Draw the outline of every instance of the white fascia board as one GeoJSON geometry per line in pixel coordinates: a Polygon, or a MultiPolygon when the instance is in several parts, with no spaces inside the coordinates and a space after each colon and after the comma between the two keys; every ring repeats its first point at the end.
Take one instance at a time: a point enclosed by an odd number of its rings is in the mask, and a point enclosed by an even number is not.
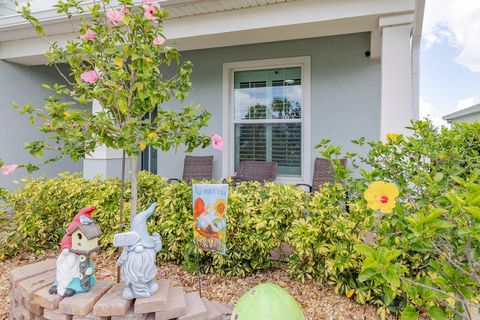
{"type": "Polygon", "coordinates": [[[209,15],[199,15],[170,20],[166,27],[166,31],[173,27],[178,37],[188,37],[211,34],[274,27],[326,21],[331,21],[359,17],[382,15],[406,12],[411,12],[415,9],[413,0],[347,0],[343,1],[333,0],[305,0],[282,3],[275,5],[227,11],[209,15]]]}
{"type": "MultiPolygon", "coordinates": [[[[179,49],[184,50],[243,44],[286,40],[378,30],[378,17],[384,15],[411,13],[415,8],[415,0],[346,0],[342,1],[334,0],[300,0],[273,5],[257,7],[172,19],[165,23],[165,34],[168,39],[175,40],[180,43],[179,49]]],[[[2,34],[1,24],[0,27],[0,58],[24,64],[38,63],[38,56],[43,54],[49,46],[33,34],[30,38],[25,32],[32,32],[31,27],[12,30],[2,34]],[[1,41],[7,35],[11,41],[1,41]]],[[[52,36],[54,40],[61,42],[75,37],[71,25],[57,22],[48,26],[47,30],[52,30],[53,34],[63,32],[68,34],[59,34],[52,36]]]]}
{"type": "MultiPolygon", "coordinates": [[[[377,26],[377,19],[370,17],[358,18],[312,23],[290,26],[284,26],[272,28],[266,28],[254,30],[248,30],[233,32],[181,38],[177,36],[174,32],[166,33],[167,38],[175,40],[177,49],[181,51],[250,44],[299,39],[303,39],[335,35],[365,32],[369,32],[377,26]]],[[[0,43],[0,59],[5,59],[9,61],[25,65],[35,65],[44,64],[46,60],[42,55],[48,50],[48,43],[38,37],[34,39],[11,41],[0,43]]],[[[78,35],[74,33],[49,37],[49,41],[56,41],[61,45],[78,35]]],[[[173,40],[169,40],[166,44],[170,44],[173,40]]],[[[364,50],[368,50],[367,46],[364,50]]]]}
{"type": "Polygon", "coordinates": [[[396,26],[401,25],[411,24],[413,23],[415,18],[415,14],[413,13],[407,13],[409,14],[405,14],[390,16],[380,17],[379,20],[379,26],[381,30],[386,27],[396,26]]]}
{"type": "MultiPolygon", "coordinates": [[[[251,29],[271,26],[331,20],[372,15],[382,15],[415,10],[415,0],[346,0],[342,1],[334,0],[302,0],[271,5],[234,10],[217,13],[179,18],[170,21],[179,20],[177,27],[181,27],[191,37],[193,32],[199,33],[240,30],[247,28],[251,29]],[[198,24],[198,19],[206,29],[196,29],[192,30],[191,23],[198,24]],[[222,28],[218,28],[220,23],[222,28]]],[[[55,23],[61,20],[66,20],[66,17],[57,15],[55,10],[49,3],[49,8],[41,10],[32,10],[34,15],[43,23],[55,23]]],[[[22,18],[17,15],[0,18],[0,32],[5,28],[10,30],[15,29],[20,29],[27,24],[22,18]]],[[[168,5],[178,4],[179,0],[162,1],[164,6],[168,11],[168,5]]],[[[93,1],[84,2],[84,6],[92,5],[93,1]]],[[[51,3],[55,0],[46,0],[51,3]]]]}
{"type": "MultiPolygon", "coordinates": [[[[43,25],[47,25],[51,23],[55,23],[61,21],[66,21],[67,17],[64,15],[57,15],[57,9],[53,6],[57,4],[58,0],[35,0],[30,2],[30,7],[33,15],[40,20],[43,25]]],[[[22,17],[17,14],[5,15],[7,16],[0,17],[0,32],[6,29],[8,30],[15,29],[20,29],[29,24],[22,17]]],[[[171,5],[178,5],[186,3],[192,3],[201,1],[203,0],[157,0],[162,6],[167,7],[171,5]]],[[[92,0],[82,1],[82,7],[86,9],[89,6],[93,6],[96,1],[92,0]]],[[[111,1],[111,7],[119,7],[119,2],[115,0],[111,1]]],[[[142,4],[142,1],[138,0],[132,2],[138,5],[142,4]]],[[[25,3],[20,3],[20,7],[26,5],[26,1],[25,3]]]]}

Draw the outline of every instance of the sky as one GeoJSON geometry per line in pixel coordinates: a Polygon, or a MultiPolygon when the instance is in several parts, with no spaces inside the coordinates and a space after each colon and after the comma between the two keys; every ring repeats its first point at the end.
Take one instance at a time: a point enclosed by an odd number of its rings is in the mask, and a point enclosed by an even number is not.
{"type": "Polygon", "coordinates": [[[470,106],[480,102],[480,0],[426,0],[426,4],[422,36],[420,82],[420,114],[421,118],[428,117],[437,125],[446,124],[441,118],[445,115],[470,106]]]}

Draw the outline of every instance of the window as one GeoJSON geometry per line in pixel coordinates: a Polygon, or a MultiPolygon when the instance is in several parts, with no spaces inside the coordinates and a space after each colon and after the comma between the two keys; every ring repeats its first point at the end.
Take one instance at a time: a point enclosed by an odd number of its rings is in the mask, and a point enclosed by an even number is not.
{"type": "MultiPolygon", "coordinates": [[[[252,62],[252,68],[247,67],[249,62],[241,62],[239,68],[235,68],[235,63],[226,65],[229,77],[228,92],[229,101],[228,105],[229,125],[228,132],[230,136],[229,142],[232,146],[230,150],[230,166],[228,176],[238,170],[241,161],[249,160],[272,161],[278,163],[278,176],[299,180],[303,180],[308,173],[309,161],[304,161],[308,152],[306,145],[307,127],[304,120],[308,118],[309,106],[305,98],[309,92],[305,71],[308,58],[291,58],[295,61],[301,59],[301,63],[288,65],[275,64],[276,60],[268,60],[252,62]],[[265,67],[255,66],[263,62],[272,64],[265,67]]],[[[277,59],[282,62],[289,59],[277,59]]]]}

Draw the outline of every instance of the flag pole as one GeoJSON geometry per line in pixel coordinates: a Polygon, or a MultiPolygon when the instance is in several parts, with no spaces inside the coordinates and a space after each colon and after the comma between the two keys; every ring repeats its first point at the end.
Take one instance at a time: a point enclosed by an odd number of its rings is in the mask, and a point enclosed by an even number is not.
{"type": "Polygon", "coordinates": [[[200,299],[202,296],[202,292],[201,275],[200,259],[199,256],[199,248],[195,245],[196,259],[197,263],[197,267],[198,273],[197,272],[198,285],[200,299]]]}

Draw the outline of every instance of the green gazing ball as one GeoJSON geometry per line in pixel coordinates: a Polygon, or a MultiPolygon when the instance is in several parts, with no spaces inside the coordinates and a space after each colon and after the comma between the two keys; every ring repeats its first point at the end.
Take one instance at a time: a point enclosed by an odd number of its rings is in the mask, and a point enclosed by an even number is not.
{"type": "Polygon", "coordinates": [[[300,305],[288,292],[278,285],[270,283],[264,283],[256,286],[243,295],[238,301],[232,313],[231,320],[305,320],[304,314],[300,305]]]}

